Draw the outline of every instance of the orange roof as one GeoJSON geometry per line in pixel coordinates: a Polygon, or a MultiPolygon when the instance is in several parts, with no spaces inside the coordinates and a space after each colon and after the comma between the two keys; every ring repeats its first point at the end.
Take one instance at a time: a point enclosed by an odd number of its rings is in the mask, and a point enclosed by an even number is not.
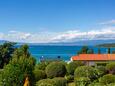
{"type": "Polygon", "coordinates": [[[102,61],[111,60],[115,60],[115,54],[81,54],[77,56],[72,56],[72,60],[76,60],[85,61],[102,61]]]}

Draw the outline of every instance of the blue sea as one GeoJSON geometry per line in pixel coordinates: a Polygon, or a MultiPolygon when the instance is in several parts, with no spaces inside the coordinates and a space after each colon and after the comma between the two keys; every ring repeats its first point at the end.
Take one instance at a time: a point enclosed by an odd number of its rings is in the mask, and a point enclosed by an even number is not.
{"type": "MultiPolygon", "coordinates": [[[[48,46],[44,45],[46,46],[34,45],[30,45],[29,48],[29,50],[32,55],[33,56],[37,59],[35,60],[39,60],[42,56],[43,57],[46,59],[57,59],[58,56],[61,56],[59,57],[65,61],[69,61],[71,57],[72,56],[77,55],[77,52],[83,47],[81,46],[48,46]]],[[[88,47],[91,48],[94,50],[95,54],[96,53],[98,52],[98,47],[90,46],[88,47]]],[[[107,53],[107,48],[100,48],[102,54],[103,53],[107,53]]],[[[111,52],[113,50],[115,50],[115,48],[111,48],[111,52]]]]}

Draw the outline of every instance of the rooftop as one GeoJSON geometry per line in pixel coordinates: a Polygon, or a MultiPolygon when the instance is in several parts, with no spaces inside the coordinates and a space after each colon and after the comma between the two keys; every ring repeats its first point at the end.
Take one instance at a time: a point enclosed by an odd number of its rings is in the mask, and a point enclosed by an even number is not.
{"type": "Polygon", "coordinates": [[[73,60],[86,61],[102,61],[115,60],[115,54],[80,54],[76,56],[72,56],[71,59],[73,60]]]}

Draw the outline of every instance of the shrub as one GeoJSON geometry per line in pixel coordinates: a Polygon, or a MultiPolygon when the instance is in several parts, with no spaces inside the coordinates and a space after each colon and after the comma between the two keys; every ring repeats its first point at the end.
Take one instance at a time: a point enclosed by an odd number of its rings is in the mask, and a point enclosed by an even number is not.
{"type": "Polygon", "coordinates": [[[68,82],[70,82],[74,80],[74,75],[66,75],[65,78],[68,82]]]}
{"type": "Polygon", "coordinates": [[[75,78],[75,85],[78,86],[86,86],[90,83],[90,79],[87,77],[79,77],[75,78]]]}
{"type": "Polygon", "coordinates": [[[74,75],[74,72],[77,67],[85,65],[81,62],[79,61],[72,61],[74,62],[70,62],[66,67],[68,74],[73,75],[74,75]]]}
{"type": "Polygon", "coordinates": [[[52,79],[56,82],[56,86],[66,86],[67,84],[67,80],[65,78],[61,77],[57,77],[52,79]]]}
{"type": "Polygon", "coordinates": [[[36,86],[57,86],[55,81],[52,79],[42,79],[44,80],[39,80],[36,84],[36,86]]]}
{"type": "Polygon", "coordinates": [[[99,78],[99,82],[105,84],[106,85],[111,83],[115,83],[115,75],[109,74],[105,75],[103,77],[99,78]]]}
{"type": "Polygon", "coordinates": [[[112,84],[108,84],[107,86],[115,86],[115,83],[110,83],[112,84]]]}
{"type": "Polygon", "coordinates": [[[35,81],[37,81],[41,79],[45,79],[46,77],[46,73],[42,70],[36,69],[32,72],[34,73],[35,81]]]}
{"type": "Polygon", "coordinates": [[[24,77],[23,73],[20,69],[20,67],[17,63],[16,65],[8,64],[9,65],[5,66],[4,71],[3,70],[2,74],[0,78],[0,83],[1,81],[0,86],[23,86],[24,77]]]}
{"type": "Polygon", "coordinates": [[[45,70],[46,66],[50,63],[46,62],[40,62],[42,63],[38,63],[35,67],[35,69],[44,70],[45,70]]]}
{"type": "Polygon", "coordinates": [[[108,62],[96,62],[96,65],[99,66],[106,66],[108,62]]]}
{"type": "Polygon", "coordinates": [[[65,76],[66,72],[66,68],[65,67],[62,63],[58,62],[53,62],[49,64],[46,68],[46,73],[48,78],[61,77],[65,76]]]}
{"type": "Polygon", "coordinates": [[[115,74],[115,62],[113,62],[108,64],[107,63],[106,68],[110,74],[115,74]]]}
{"type": "Polygon", "coordinates": [[[87,66],[83,66],[76,68],[74,75],[75,79],[77,77],[87,77],[92,80],[96,79],[97,77],[97,73],[93,67],[87,66]]]}
{"type": "Polygon", "coordinates": [[[0,75],[3,71],[3,69],[0,69],[0,75]]]}
{"type": "Polygon", "coordinates": [[[102,83],[92,83],[87,86],[106,86],[102,83]]]}
{"type": "Polygon", "coordinates": [[[106,74],[107,72],[105,67],[103,66],[98,66],[95,68],[98,75],[98,77],[100,77],[106,74]]]}

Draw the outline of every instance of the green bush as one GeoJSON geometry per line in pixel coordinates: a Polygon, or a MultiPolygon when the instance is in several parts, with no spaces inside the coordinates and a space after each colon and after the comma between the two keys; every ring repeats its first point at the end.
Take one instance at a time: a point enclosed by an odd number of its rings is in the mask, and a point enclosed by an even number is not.
{"type": "Polygon", "coordinates": [[[110,74],[115,74],[115,62],[112,62],[108,64],[107,63],[106,68],[110,74]]]}
{"type": "Polygon", "coordinates": [[[73,75],[74,75],[74,72],[77,67],[85,65],[81,62],[79,61],[72,61],[74,62],[70,62],[69,65],[68,63],[66,67],[68,74],[73,75]]]}
{"type": "Polygon", "coordinates": [[[34,73],[35,81],[39,81],[41,79],[45,79],[46,77],[46,73],[42,70],[36,69],[32,72],[34,73]]]}
{"type": "Polygon", "coordinates": [[[46,62],[41,62],[35,65],[35,69],[44,70],[45,70],[46,66],[50,63],[46,62]]]}
{"type": "Polygon", "coordinates": [[[92,83],[87,86],[106,86],[102,83],[92,83]]]}
{"type": "Polygon", "coordinates": [[[61,77],[65,76],[66,72],[66,70],[65,65],[59,62],[53,62],[49,64],[46,68],[46,74],[48,78],[61,77]]]}
{"type": "Polygon", "coordinates": [[[97,73],[98,73],[98,77],[100,77],[106,74],[107,72],[105,66],[98,66],[95,68],[97,73]]]}
{"type": "Polygon", "coordinates": [[[108,84],[107,86],[115,86],[115,83],[110,83],[112,84],[108,84]]]}
{"type": "Polygon", "coordinates": [[[76,69],[74,74],[74,78],[81,77],[87,77],[92,80],[95,80],[97,77],[97,73],[95,69],[95,68],[88,66],[81,66],[77,68],[76,69]]]}
{"type": "Polygon", "coordinates": [[[87,77],[79,77],[75,78],[75,85],[78,86],[86,86],[90,83],[90,79],[87,77]]]}
{"type": "Polygon", "coordinates": [[[74,75],[66,75],[65,78],[68,82],[70,82],[74,80],[74,75]]]}
{"type": "Polygon", "coordinates": [[[108,62],[96,62],[96,65],[99,66],[106,66],[108,62]]]}
{"type": "Polygon", "coordinates": [[[109,74],[105,75],[103,77],[99,78],[99,82],[105,84],[106,85],[111,83],[115,83],[115,75],[109,74]]]}
{"type": "Polygon", "coordinates": [[[52,79],[56,82],[56,86],[66,86],[67,84],[67,80],[65,78],[61,77],[57,77],[52,79]]]}
{"type": "Polygon", "coordinates": [[[44,80],[39,80],[36,84],[36,86],[57,86],[56,83],[57,82],[52,79],[42,79],[44,80]]]}
{"type": "Polygon", "coordinates": [[[0,83],[1,81],[0,86],[23,86],[24,76],[23,72],[20,70],[20,65],[18,64],[15,65],[9,64],[6,66],[5,65],[4,72],[3,70],[2,74],[0,78],[0,83]]]}
{"type": "Polygon", "coordinates": [[[0,69],[0,75],[3,71],[3,69],[0,69]]]}

